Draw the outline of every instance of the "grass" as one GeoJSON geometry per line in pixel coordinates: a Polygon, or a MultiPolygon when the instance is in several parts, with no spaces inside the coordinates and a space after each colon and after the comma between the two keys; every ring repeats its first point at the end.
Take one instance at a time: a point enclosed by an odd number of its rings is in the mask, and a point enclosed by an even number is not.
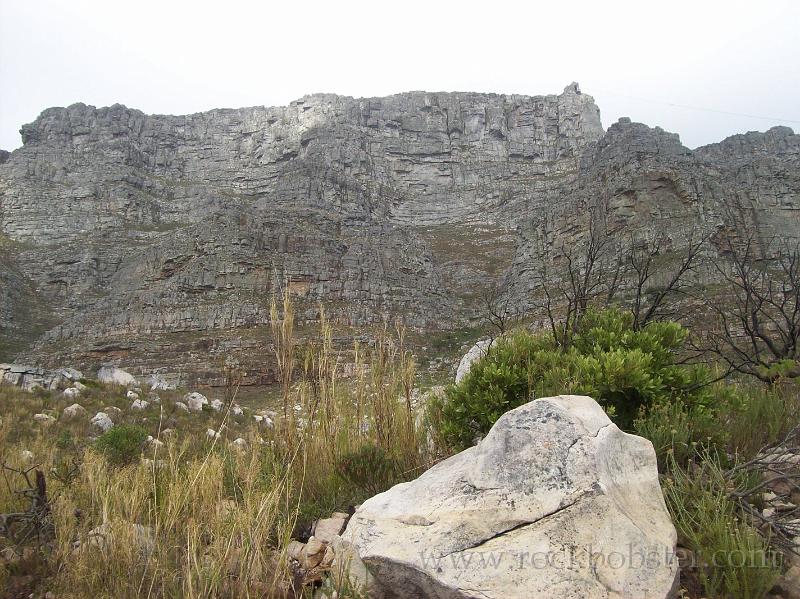
{"type": "MultiPolygon", "coordinates": [[[[290,304],[273,309],[273,327],[286,334],[277,336],[276,352],[282,352],[287,372],[279,395],[287,415],[277,417],[273,429],[262,429],[249,414],[235,418],[229,408],[236,396],[235,381],[228,390],[226,410],[187,414],[172,407],[180,392],[160,392],[161,403],[133,412],[124,388],[91,383],[78,399],[89,415],[69,421],[59,417],[63,408],[75,402],[54,391],[25,392],[0,386],[3,417],[0,433],[1,458],[10,468],[25,469],[36,463],[47,479],[54,535],[44,542],[15,546],[6,537],[0,543],[26,555],[24,560],[0,561],[0,587],[19,597],[51,591],[60,598],[111,597],[309,597],[311,589],[299,580],[287,561],[285,549],[294,534],[309,527],[312,521],[360,502],[396,482],[414,478],[431,463],[410,406],[416,367],[404,344],[403,330],[384,330],[372,347],[353,347],[356,360],[355,376],[343,379],[337,352],[332,347],[332,329],[323,316],[317,336],[300,347],[294,345],[290,304]],[[112,406],[122,410],[114,429],[96,438],[88,417],[112,406]],[[358,457],[376,451],[389,466],[376,474],[358,457]],[[32,413],[51,413],[57,420],[45,426],[33,422],[32,413]],[[248,445],[243,450],[229,442],[240,436],[248,445]],[[220,437],[206,437],[206,428],[221,432],[220,437]],[[148,434],[164,445],[143,441],[148,434]]],[[[25,509],[25,499],[18,494],[22,479],[7,470],[8,484],[0,487],[0,514],[25,509]]],[[[339,580],[338,597],[359,597],[359,592],[339,580]]]]}

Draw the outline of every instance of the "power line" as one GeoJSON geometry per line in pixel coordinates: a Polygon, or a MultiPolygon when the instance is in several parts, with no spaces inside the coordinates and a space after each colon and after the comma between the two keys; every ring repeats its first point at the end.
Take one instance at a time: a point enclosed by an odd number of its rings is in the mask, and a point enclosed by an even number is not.
{"type": "Polygon", "coordinates": [[[774,122],[776,121],[796,124],[800,124],[800,120],[787,119],[776,117],[770,117],[722,110],[711,108],[688,105],[644,98],[597,89],[596,91],[603,94],[649,103],[663,105],[692,110],[749,118],[774,122]]]}

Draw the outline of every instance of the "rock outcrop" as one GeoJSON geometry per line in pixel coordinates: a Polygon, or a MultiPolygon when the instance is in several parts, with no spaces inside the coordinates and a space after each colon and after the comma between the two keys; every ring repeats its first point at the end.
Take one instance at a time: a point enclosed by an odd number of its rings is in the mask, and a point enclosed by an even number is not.
{"type": "Polygon", "coordinates": [[[372,574],[372,596],[388,598],[481,598],[488,599],[645,597],[651,599],[671,597],[679,566],[674,556],[676,536],[660,490],[654,449],[648,440],[621,432],[590,397],[561,396],[533,401],[503,415],[480,444],[441,462],[412,482],[401,484],[366,501],[354,514],[341,538],[352,546],[372,574]]]}
{"type": "Polygon", "coordinates": [[[573,84],[558,95],[536,96],[413,92],[382,98],[356,99],[331,95],[310,95],[285,107],[220,110],[185,116],[147,115],[123,106],[50,108],[21,130],[24,145],[0,165],[0,351],[43,366],[72,363],[92,369],[107,361],[184,386],[221,379],[221,358],[238,360],[248,383],[267,383],[274,379],[266,322],[268,297],[286,286],[295,297],[300,320],[314,320],[321,301],[336,324],[351,330],[391,317],[430,334],[474,325],[483,310],[482,293],[499,285],[512,290],[520,307],[532,298],[546,232],[553,247],[571,243],[585,233],[586,206],[604,203],[610,226],[620,230],[656,229],[668,233],[676,252],[695,227],[731,235],[746,229],[764,237],[800,232],[800,137],[783,127],[740,136],[693,151],[682,146],[676,135],[623,120],[604,133],[595,101],[573,84]]]}

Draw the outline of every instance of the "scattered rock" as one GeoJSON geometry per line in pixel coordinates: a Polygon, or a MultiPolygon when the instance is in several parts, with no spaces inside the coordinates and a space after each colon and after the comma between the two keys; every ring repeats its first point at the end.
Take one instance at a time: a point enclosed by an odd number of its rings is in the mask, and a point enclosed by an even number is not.
{"type": "Polygon", "coordinates": [[[176,401],[174,405],[177,410],[185,412],[189,412],[189,408],[188,407],[185,403],[178,401],[176,401]]]}
{"type": "Polygon", "coordinates": [[[67,420],[86,417],[88,413],[86,409],[78,403],[74,403],[63,410],[62,414],[62,418],[67,420]]]}
{"type": "Polygon", "coordinates": [[[104,410],[114,422],[118,422],[123,416],[122,410],[114,406],[109,406],[104,408],[104,410]]]}
{"type": "Polygon", "coordinates": [[[243,450],[247,449],[248,445],[247,441],[240,437],[232,441],[231,444],[232,445],[238,449],[243,450]]]}
{"type": "Polygon", "coordinates": [[[26,462],[33,462],[35,457],[34,453],[28,450],[21,450],[20,455],[21,459],[26,462]]]}
{"type": "Polygon", "coordinates": [[[131,405],[131,410],[140,411],[145,410],[149,406],[149,402],[139,399],[135,399],[131,405]]]}
{"type": "Polygon", "coordinates": [[[130,391],[127,391],[126,397],[131,400],[136,400],[140,397],[138,393],[132,390],[128,390],[130,391]]]}
{"type": "Polygon", "coordinates": [[[113,525],[107,522],[91,530],[84,541],[76,541],[73,545],[73,551],[78,551],[89,548],[95,548],[101,551],[107,551],[111,549],[116,541],[117,535],[126,543],[131,543],[141,555],[146,555],[151,553],[155,545],[152,529],[143,525],[120,520],[113,525]]]}
{"type": "Polygon", "coordinates": [[[98,412],[90,421],[93,425],[101,430],[101,431],[106,432],[114,427],[114,423],[106,412],[98,412]]]}
{"type": "Polygon", "coordinates": [[[218,412],[222,411],[224,407],[224,402],[218,399],[214,399],[209,404],[212,409],[218,412]]]}
{"type": "Polygon", "coordinates": [[[242,416],[244,412],[242,408],[237,404],[233,404],[231,408],[231,414],[234,416],[242,416]]]}
{"type": "Polygon", "coordinates": [[[219,434],[221,433],[210,428],[206,430],[206,434],[207,438],[212,439],[219,439],[221,435],[219,434]]]}
{"type": "Polygon", "coordinates": [[[33,415],[33,419],[37,422],[43,424],[48,425],[56,421],[54,417],[47,414],[39,413],[33,415]]]}
{"type": "Polygon", "coordinates": [[[50,390],[57,389],[60,384],[64,382],[64,378],[59,371],[49,371],[38,367],[18,364],[14,364],[0,363],[0,382],[4,382],[27,391],[31,391],[37,388],[49,389],[50,390]]]}
{"type": "Polygon", "coordinates": [[[183,400],[187,406],[189,411],[194,412],[201,412],[204,405],[208,405],[208,401],[207,397],[197,392],[193,392],[185,395],[183,400]]]}
{"type": "Polygon", "coordinates": [[[63,395],[67,398],[69,399],[73,399],[77,398],[80,394],[80,390],[78,388],[74,387],[69,387],[63,391],[63,395]]]}
{"type": "Polygon", "coordinates": [[[450,599],[474,597],[478,588],[483,599],[546,597],[550,598],[671,597],[679,566],[673,557],[677,538],[659,484],[655,453],[650,441],[621,432],[590,397],[562,396],[533,401],[503,415],[480,444],[439,463],[413,482],[401,484],[366,501],[353,515],[342,537],[353,545],[374,576],[374,597],[392,597],[398,588],[406,598],[443,597],[450,599]],[[570,560],[568,569],[549,565],[564,559],[570,560]],[[627,557],[641,554],[650,558],[643,564],[627,557]]]}
{"type": "Polygon", "coordinates": [[[154,448],[160,448],[164,446],[164,443],[158,439],[154,438],[153,436],[149,435],[146,440],[146,444],[151,447],[154,448]]]}
{"type": "Polygon", "coordinates": [[[97,380],[103,383],[110,384],[115,384],[128,387],[136,386],[137,382],[134,376],[123,370],[113,366],[104,366],[97,372],[97,380]]]}
{"type": "Polygon", "coordinates": [[[349,518],[348,514],[340,512],[336,512],[328,518],[317,520],[312,527],[312,535],[321,541],[327,543],[332,543],[334,538],[340,535],[345,527],[349,518]]]}
{"type": "Polygon", "coordinates": [[[173,390],[177,388],[177,382],[168,380],[165,376],[157,374],[152,374],[147,378],[147,383],[151,390],[173,390]]]}

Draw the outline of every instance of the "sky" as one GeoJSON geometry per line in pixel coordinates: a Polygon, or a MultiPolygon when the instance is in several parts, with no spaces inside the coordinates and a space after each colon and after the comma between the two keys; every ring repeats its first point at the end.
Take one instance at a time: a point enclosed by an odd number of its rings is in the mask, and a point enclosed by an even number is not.
{"type": "Polygon", "coordinates": [[[595,96],[605,128],[623,116],[680,134],[683,143],[692,148],[738,133],[784,125],[800,130],[800,2],[792,1],[601,1],[446,2],[433,0],[374,1],[221,1],[0,0],[0,148],[10,150],[21,146],[19,128],[48,107],[82,102],[98,106],[120,103],[151,113],[184,114],[222,107],[283,105],[308,93],[329,92],[352,96],[380,96],[409,90],[497,92],[534,95],[556,93],[575,80],[584,92],[595,96]]]}

